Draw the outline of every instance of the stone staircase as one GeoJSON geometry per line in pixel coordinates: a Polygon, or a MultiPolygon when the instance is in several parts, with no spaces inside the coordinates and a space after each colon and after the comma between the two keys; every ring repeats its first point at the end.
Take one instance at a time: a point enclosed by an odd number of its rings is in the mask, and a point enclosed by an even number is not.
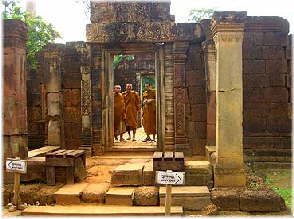
{"type": "MultiPolygon", "coordinates": [[[[65,185],[53,194],[56,201],[56,206],[32,206],[26,209],[21,213],[24,215],[93,215],[97,216],[110,215],[126,215],[131,216],[139,215],[143,216],[160,215],[164,215],[165,190],[165,186],[159,186],[154,183],[155,175],[151,158],[145,162],[139,162],[135,163],[131,162],[118,166],[113,170],[110,184],[106,183],[90,184],[84,182],[75,184],[65,185]]],[[[183,215],[185,210],[190,211],[199,211],[211,203],[208,186],[211,186],[212,180],[212,169],[208,161],[185,161],[186,185],[176,186],[172,186],[172,204],[171,215],[183,215]]]]}

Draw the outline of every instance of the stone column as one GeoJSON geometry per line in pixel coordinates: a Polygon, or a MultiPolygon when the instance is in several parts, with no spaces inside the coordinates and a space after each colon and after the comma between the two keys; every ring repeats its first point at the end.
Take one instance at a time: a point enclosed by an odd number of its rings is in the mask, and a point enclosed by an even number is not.
{"type": "Polygon", "coordinates": [[[48,145],[53,146],[59,146],[64,147],[63,136],[63,124],[62,107],[63,105],[61,83],[62,80],[61,75],[61,57],[63,52],[64,46],[63,44],[49,44],[44,50],[44,59],[47,71],[45,76],[45,80],[47,95],[47,104],[48,112],[47,116],[48,126],[48,145]]]}
{"type": "Polygon", "coordinates": [[[188,144],[186,125],[186,109],[185,109],[187,102],[187,95],[186,78],[185,67],[187,55],[186,54],[189,44],[188,42],[175,42],[173,46],[174,62],[174,115],[175,137],[175,151],[183,151],[187,155],[191,155],[191,149],[188,144]]]}
{"type": "Polygon", "coordinates": [[[226,187],[245,186],[246,181],[244,169],[243,156],[243,94],[242,71],[242,47],[244,24],[242,21],[246,18],[246,13],[240,12],[218,12],[214,14],[212,21],[212,30],[216,48],[216,120],[216,152],[217,156],[214,174],[215,183],[215,187],[226,187]]]}
{"type": "Polygon", "coordinates": [[[27,78],[26,67],[26,52],[27,30],[26,24],[19,20],[4,20],[4,52],[3,87],[4,85],[3,102],[4,142],[4,159],[8,157],[19,157],[23,159],[27,158],[28,154],[28,144],[27,146],[28,138],[27,103],[27,86],[26,82],[27,78]]]}
{"type": "Polygon", "coordinates": [[[80,149],[82,150],[86,150],[88,156],[91,156],[92,148],[91,149],[92,135],[92,129],[91,112],[92,114],[91,106],[92,108],[91,99],[91,78],[90,47],[89,49],[86,43],[85,43],[79,49],[80,54],[81,52],[81,65],[80,69],[82,78],[81,83],[81,108],[82,124],[81,145],[80,149]]]}
{"type": "Polygon", "coordinates": [[[216,142],[215,143],[216,127],[216,74],[216,57],[215,46],[213,40],[208,40],[202,43],[202,47],[204,52],[205,72],[207,84],[207,145],[214,146],[215,146],[216,142]]]}

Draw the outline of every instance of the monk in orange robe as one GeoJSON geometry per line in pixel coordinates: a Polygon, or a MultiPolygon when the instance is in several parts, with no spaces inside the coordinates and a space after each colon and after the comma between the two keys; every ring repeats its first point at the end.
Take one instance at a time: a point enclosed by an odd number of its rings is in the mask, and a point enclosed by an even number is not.
{"type": "Polygon", "coordinates": [[[143,94],[143,100],[144,104],[143,109],[143,124],[144,130],[147,136],[145,140],[143,140],[143,142],[152,141],[155,141],[156,127],[156,93],[154,89],[152,89],[150,84],[146,82],[145,86],[146,90],[143,94]],[[153,136],[153,140],[151,140],[150,135],[152,134],[153,136]]]}
{"type": "Polygon", "coordinates": [[[135,134],[136,136],[137,122],[137,114],[140,109],[140,99],[138,93],[132,90],[132,84],[126,84],[126,91],[122,93],[125,99],[126,113],[126,130],[128,131],[129,137],[127,140],[131,140],[131,136],[130,132],[132,129],[133,133],[133,141],[136,141],[135,134]]]}
{"type": "Polygon", "coordinates": [[[126,119],[125,108],[125,104],[123,95],[121,93],[121,86],[119,85],[115,85],[114,88],[114,134],[115,140],[118,140],[118,134],[120,137],[120,141],[125,141],[122,136],[124,132],[124,120],[126,119]]]}

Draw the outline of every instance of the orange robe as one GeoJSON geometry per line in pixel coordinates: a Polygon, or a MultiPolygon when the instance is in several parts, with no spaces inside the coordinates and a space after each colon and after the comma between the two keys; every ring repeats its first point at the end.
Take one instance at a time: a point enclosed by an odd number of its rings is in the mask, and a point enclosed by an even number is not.
{"type": "Polygon", "coordinates": [[[128,126],[132,128],[132,129],[136,129],[137,127],[137,114],[140,108],[140,101],[138,93],[134,91],[130,91],[130,92],[125,91],[124,93],[123,91],[123,95],[125,99],[126,113],[126,126],[128,126]]]}
{"type": "Polygon", "coordinates": [[[143,110],[143,126],[146,134],[148,135],[152,134],[156,134],[156,95],[155,90],[146,90],[143,94],[143,101],[147,100],[147,103],[144,103],[143,110]]]}
{"type": "Polygon", "coordinates": [[[115,92],[114,95],[114,133],[116,136],[121,134],[124,132],[123,127],[123,120],[124,120],[126,115],[125,114],[125,104],[123,95],[120,93],[116,94],[115,92]]]}

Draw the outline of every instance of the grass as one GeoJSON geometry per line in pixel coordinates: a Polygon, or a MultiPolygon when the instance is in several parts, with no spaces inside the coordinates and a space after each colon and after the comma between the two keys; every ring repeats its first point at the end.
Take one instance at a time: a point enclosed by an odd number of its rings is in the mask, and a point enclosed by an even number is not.
{"type": "Polygon", "coordinates": [[[279,185],[280,180],[281,181],[280,177],[284,178],[285,176],[291,180],[291,175],[286,171],[272,171],[266,175],[265,179],[265,183],[269,185],[269,187],[275,191],[285,200],[286,205],[290,210],[292,207],[292,189],[291,187],[279,185]]]}

